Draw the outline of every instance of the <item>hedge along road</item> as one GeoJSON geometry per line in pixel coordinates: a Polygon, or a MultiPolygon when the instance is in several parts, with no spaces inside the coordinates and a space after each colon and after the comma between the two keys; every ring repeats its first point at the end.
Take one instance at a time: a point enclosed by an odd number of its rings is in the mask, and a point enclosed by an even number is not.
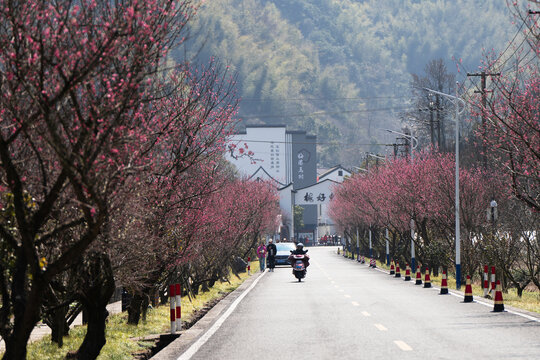
{"type": "Polygon", "coordinates": [[[174,354],[177,359],[245,359],[249,358],[268,359],[284,358],[296,354],[301,358],[322,359],[394,358],[407,359],[430,358],[473,358],[477,359],[508,358],[540,358],[540,318],[528,316],[523,317],[511,312],[493,313],[490,308],[478,303],[463,303],[463,299],[450,295],[440,295],[437,288],[428,289],[414,285],[414,280],[407,282],[337,255],[335,247],[310,248],[309,253],[312,259],[305,282],[297,283],[288,267],[278,267],[274,273],[266,273],[243,292],[225,318],[215,321],[212,333],[208,334],[186,352],[174,354]]]}

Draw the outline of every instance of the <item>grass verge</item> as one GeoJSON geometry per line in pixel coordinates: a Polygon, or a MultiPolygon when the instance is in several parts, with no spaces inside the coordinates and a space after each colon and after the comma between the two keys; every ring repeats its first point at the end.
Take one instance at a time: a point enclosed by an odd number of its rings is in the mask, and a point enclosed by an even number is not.
{"type": "MultiPolygon", "coordinates": [[[[141,340],[134,340],[134,338],[142,338],[150,335],[168,333],[170,330],[169,305],[162,305],[148,310],[146,322],[142,322],[137,326],[127,325],[127,313],[116,314],[109,316],[106,331],[107,342],[97,359],[104,360],[130,360],[134,358],[133,354],[152,346],[153,343],[141,340]]],[[[65,360],[66,353],[77,350],[84,338],[86,331],[86,326],[78,326],[70,329],[70,335],[64,338],[64,346],[60,348],[50,341],[50,335],[38,341],[28,344],[28,352],[27,359],[65,360]]],[[[190,301],[187,296],[182,297],[182,317],[183,323],[190,323],[193,317],[198,315],[208,304],[213,302],[236,289],[248,277],[247,273],[242,273],[239,278],[231,274],[230,282],[218,282],[207,292],[201,293],[190,301]]],[[[251,262],[252,273],[256,272],[252,269],[258,269],[258,262],[251,262]]]]}

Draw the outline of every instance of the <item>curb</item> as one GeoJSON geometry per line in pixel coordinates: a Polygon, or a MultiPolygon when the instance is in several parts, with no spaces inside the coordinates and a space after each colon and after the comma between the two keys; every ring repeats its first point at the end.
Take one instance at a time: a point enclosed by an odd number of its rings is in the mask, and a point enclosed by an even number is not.
{"type": "Polygon", "coordinates": [[[179,331],[180,336],[152,357],[151,360],[176,360],[193,344],[202,336],[206,333],[209,328],[214,324],[229,307],[256,279],[264,273],[256,272],[242,283],[238,288],[226,296],[213,307],[198,321],[191,327],[186,330],[179,331]]]}

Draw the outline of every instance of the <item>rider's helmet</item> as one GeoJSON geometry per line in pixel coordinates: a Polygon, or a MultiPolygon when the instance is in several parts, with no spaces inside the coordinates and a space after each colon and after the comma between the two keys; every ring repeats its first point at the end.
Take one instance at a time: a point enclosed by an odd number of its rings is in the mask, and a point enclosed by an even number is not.
{"type": "Polygon", "coordinates": [[[297,247],[296,245],[297,250],[303,250],[303,246],[305,246],[301,243],[297,243],[297,247]]]}

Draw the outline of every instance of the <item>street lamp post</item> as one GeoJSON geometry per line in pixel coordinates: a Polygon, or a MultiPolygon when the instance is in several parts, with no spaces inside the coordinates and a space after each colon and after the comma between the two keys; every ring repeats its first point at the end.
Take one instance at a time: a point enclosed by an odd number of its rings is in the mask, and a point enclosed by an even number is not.
{"type": "Polygon", "coordinates": [[[451,95],[427,88],[422,88],[431,93],[437,94],[452,99],[449,101],[453,102],[456,108],[455,113],[455,186],[455,249],[456,255],[455,259],[456,275],[456,289],[460,289],[461,285],[461,274],[460,251],[460,233],[459,190],[459,116],[465,109],[466,103],[457,96],[457,85],[456,88],[456,96],[451,95]],[[463,109],[460,112],[459,105],[459,101],[463,105],[463,109]]]}
{"type": "MultiPolygon", "coordinates": [[[[403,136],[410,139],[411,143],[410,151],[411,161],[411,165],[414,161],[414,150],[418,145],[418,139],[411,134],[407,134],[392,130],[388,129],[382,129],[388,132],[403,136]]],[[[411,269],[416,270],[415,254],[414,233],[414,221],[415,220],[411,219],[411,246],[410,244],[411,250],[411,269]]]]}
{"type": "MultiPolygon", "coordinates": [[[[389,244],[388,233],[388,229],[386,228],[386,257],[386,262],[388,266],[390,265],[389,244]]],[[[371,226],[369,229],[369,239],[370,259],[372,256],[372,242],[371,237],[372,239],[371,226]]],[[[377,159],[381,159],[385,161],[386,163],[387,159],[387,158],[368,152],[367,151],[367,156],[371,156],[377,159]]],[[[366,161],[367,165],[369,165],[369,161],[366,161]]],[[[411,155],[412,157],[412,153],[411,151],[411,155]]]]}
{"type": "Polygon", "coordinates": [[[371,224],[369,226],[369,253],[370,261],[373,257],[372,240],[371,224]]]}
{"type": "Polygon", "coordinates": [[[278,222],[277,233],[275,241],[276,243],[280,238],[280,232],[282,224],[281,223],[282,219],[282,215],[280,214],[277,215],[278,222]]]}
{"type": "Polygon", "coordinates": [[[389,241],[388,228],[385,229],[386,247],[386,260],[387,266],[390,266],[390,262],[389,245],[389,241]]]}
{"type": "Polygon", "coordinates": [[[369,161],[368,157],[370,156],[375,158],[378,163],[379,158],[380,159],[386,162],[387,161],[386,157],[385,157],[375,154],[368,152],[366,152],[366,165],[368,172],[369,170],[369,161]]]}
{"type": "Polygon", "coordinates": [[[400,132],[388,129],[382,129],[382,130],[399,135],[403,136],[410,139],[411,143],[410,151],[411,159],[411,164],[414,160],[414,150],[418,145],[418,138],[414,136],[411,134],[407,134],[400,132]]]}
{"type": "Polygon", "coordinates": [[[356,246],[357,252],[356,250],[357,256],[357,260],[359,260],[359,248],[360,250],[359,241],[359,230],[357,226],[356,231],[356,242],[357,240],[356,246]]]}
{"type": "Polygon", "coordinates": [[[355,166],[351,166],[354,168],[360,171],[366,172],[367,174],[368,170],[360,167],[355,166]]]}

